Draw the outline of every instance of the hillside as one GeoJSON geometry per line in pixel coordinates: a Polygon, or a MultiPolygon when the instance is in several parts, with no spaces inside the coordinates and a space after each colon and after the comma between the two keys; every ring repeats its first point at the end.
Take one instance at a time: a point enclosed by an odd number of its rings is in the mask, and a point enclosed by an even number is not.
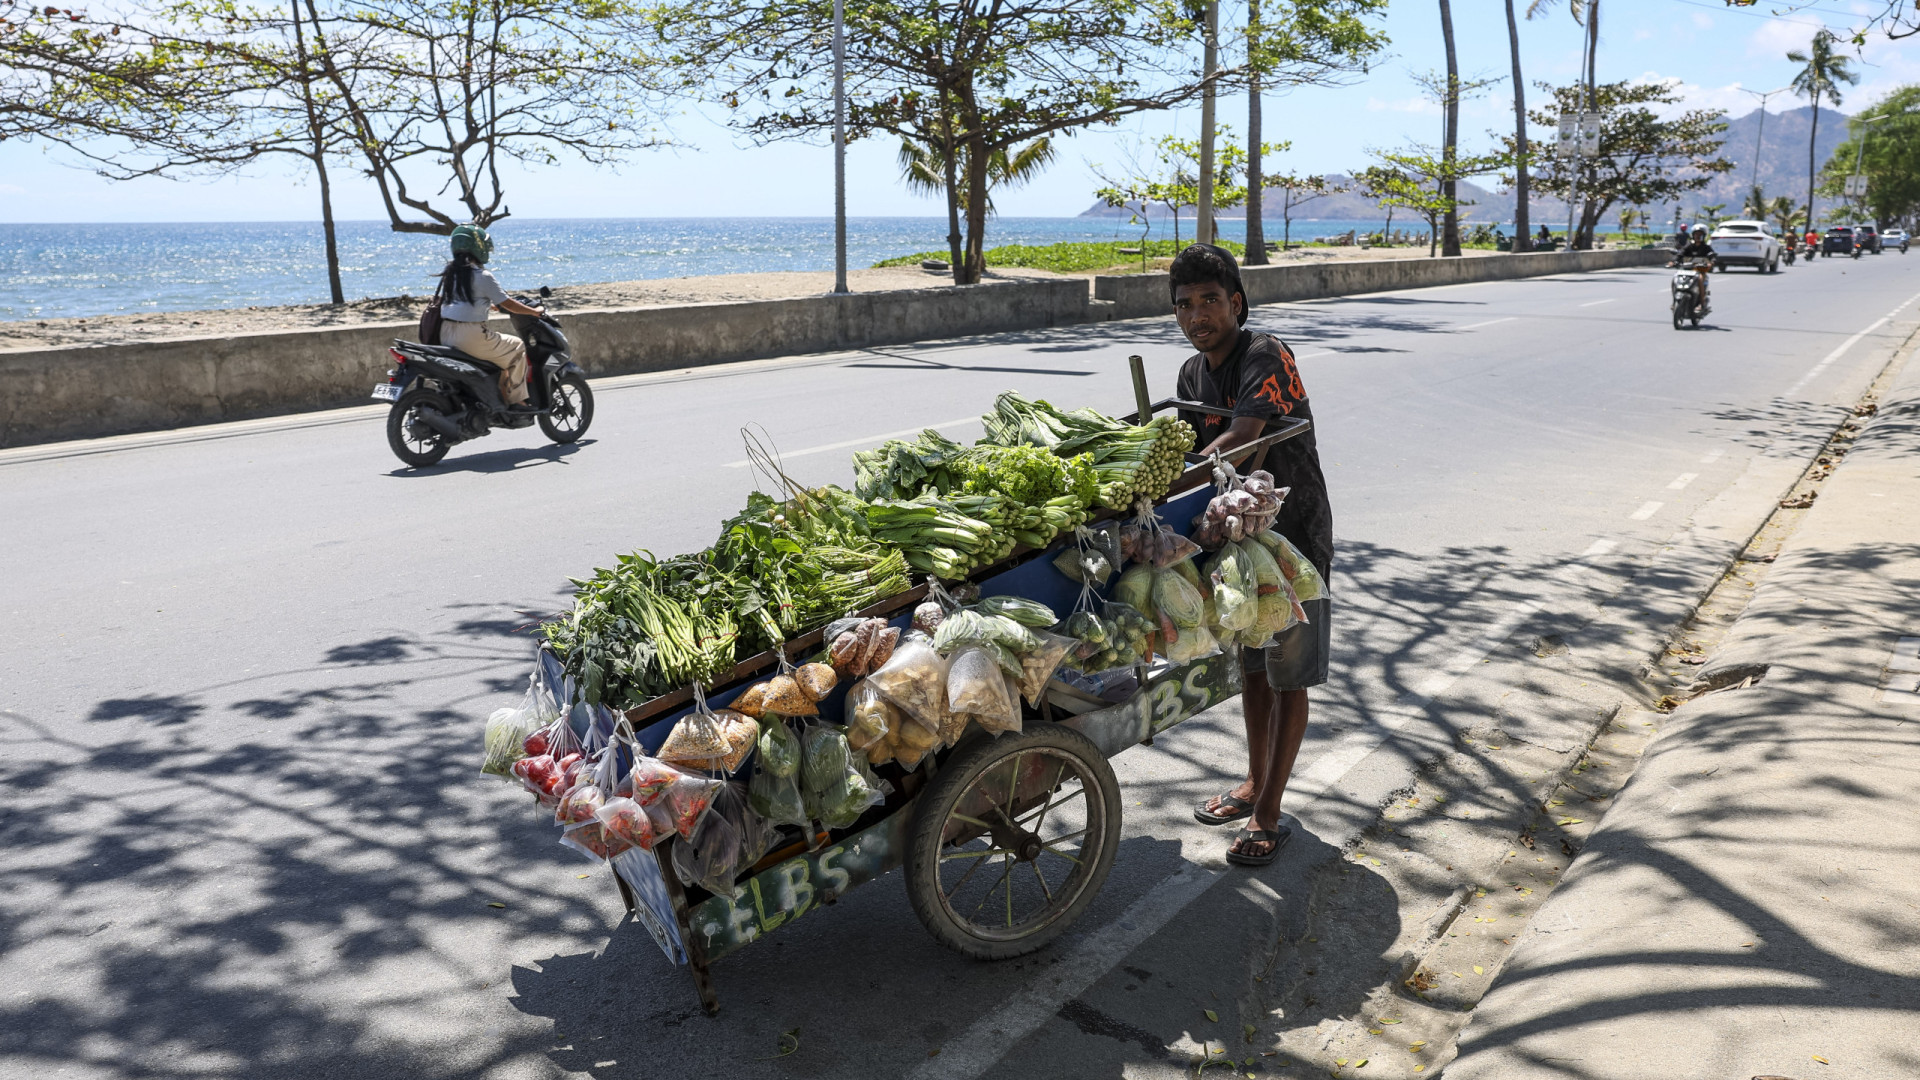
{"type": "MultiPolygon", "coordinates": [[[[1726,214],[1737,213],[1753,181],[1757,138],[1764,136],[1757,178],[1767,195],[1789,194],[1799,203],[1805,198],[1807,171],[1806,150],[1813,120],[1810,106],[1767,114],[1763,133],[1758,109],[1728,123],[1723,153],[1737,168],[1716,178],[1706,189],[1682,201],[1683,215],[1691,219],[1702,206],[1723,202],[1726,214]]],[[[1373,202],[1352,192],[1317,199],[1296,210],[1295,220],[1371,221],[1385,216],[1373,202]]],[[[1462,212],[1467,221],[1512,221],[1514,206],[1513,193],[1462,182],[1461,199],[1473,203],[1462,212]]],[[[1816,155],[1822,166],[1847,137],[1846,115],[1824,107],[1821,111],[1816,155]]],[[[1557,230],[1564,229],[1568,213],[1565,204],[1553,199],[1534,199],[1530,205],[1533,223],[1544,221],[1557,230]]],[[[1263,205],[1269,239],[1279,238],[1281,194],[1268,190],[1263,205]]],[[[1096,203],[1080,216],[1126,218],[1129,212],[1096,203]]],[[[1656,222],[1663,224],[1671,220],[1673,206],[1649,207],[1656,222]]],[[[1227,219],[1241,219],[1245,211],[1236,208],[1223,215],[1227,219]]],[[[1157,224],[1168,215],[1157,209],[1151,215],[1157,224]]],[[[1191,208],[1182,211],[1183,223],[1191,220],[1191,208]]],[[[1395,214],[1396,223],[1408,219],[1404,211],[1395,214]]],[[[1327,174],[1330,180],[1346,181],[1340,174],[1327,174]]]]}

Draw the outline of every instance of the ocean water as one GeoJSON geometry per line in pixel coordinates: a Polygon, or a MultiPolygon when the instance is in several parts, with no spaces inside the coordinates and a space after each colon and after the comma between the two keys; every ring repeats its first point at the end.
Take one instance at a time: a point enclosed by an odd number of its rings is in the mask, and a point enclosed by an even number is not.
{"type": "MultiPolygon", "coordinates": [[[[0,320],[211,309],[327,301],[323,232],[317,222],[161,224],[0,224],[0,320]]],[[[509,290],[611,281],[742,272],[831,270],[833,263],[833,226],[831,218],[740,218],[506,220],[492,229],[497,245],[490,267],[509,290]]],[[[354,221],[337,224],[344,289],[349,299],[428,292],[447,255],[444,237],[392,233],[383,222],[354,221]]],[[[894,256],[945,249],[946,222],[943,217],[875,217],[849,219],[849,267],[860,268],[894,256]]],[[[1140,228],[1112,218],[1008,218],[990,222],[987,245],[1137,239],[1140,228]]],[[[1294,222],[1295,239],[1380,227],[1378,222],[1294,222]]],[[[1223,238],[1244,237],[1244,223],[1229,219],[1220,223],[1223,238]]],[[[1155,223],[1155,239],[1171,236],[1164,223],[1155,223]]]]}

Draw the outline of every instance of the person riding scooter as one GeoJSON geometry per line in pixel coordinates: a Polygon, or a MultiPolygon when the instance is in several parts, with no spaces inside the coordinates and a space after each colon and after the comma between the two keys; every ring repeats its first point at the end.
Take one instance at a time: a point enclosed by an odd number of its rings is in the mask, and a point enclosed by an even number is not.
{"type": "Polygon", "coordinates": [[[1699,268],[1696,279],[1698,283],[1698,307],[1703,314],[1708,310],[1708,275],[1717,255],[1708,241],[1705,226],[1695,225],[1688,243],[1677,251],[1673,265],[1679,265],[1690,259],[1706,260],[1706,265],[1699,268]]]}
{"type": "Polygon", "coordinates": [[[462,353],[500,367],[499,390],[511,413],[531,413],[537,410],[528,402],[527,359],[524,343],[519,337],[499,334],[485,325],[492,308],[511,314],[544,317],[544,312],[510,298],[491,273],[484,269],[494,244],[483,227],[468,223],[455,228],[450,237],[452,257],[443,270],[437,292],[442,320],[438,344],[458,349],[462,353]]]}

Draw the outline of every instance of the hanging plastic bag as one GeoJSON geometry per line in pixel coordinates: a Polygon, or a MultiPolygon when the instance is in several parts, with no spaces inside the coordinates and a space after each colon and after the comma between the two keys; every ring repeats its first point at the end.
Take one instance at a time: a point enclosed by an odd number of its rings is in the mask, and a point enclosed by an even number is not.
{"type": "Polygon", "coordinates": [[[571,826],[563,832],[560,843],[593,858],[608,859],[630,848],[633,844],[621,838],[607,833],[601,822],[595,818],[584,823],[571,826]]]}
{"type": "Polygon", "coordinates": [[[824,791],[838,781],[849,765],[851,751],[845,734],[837,725],[815,724],[808,727],[802,735],[803,748],[801,778],[803,790],[824,791]]]}
{"type": "Polygon", "coordinates": [[[1275,531],[1268,530],[1255,534],[1252,538],[1268,549],[1291,586],[1297,599],[1302,602],[1320,598],[1328,594],[1325,581],[1315,566],[1285,537],[1275,531]]]}
{"type": "Polygon", "coordinates": [[[796,774],[778,775],[763,769],[755,774],[749,786],[749,803],[755,813],[772,823],[805,828],[809,823],[796,774]]]}
{"type": "Polygon", "coordinates": [[[530,755],[526,748],[528,738],[552,722],[560,712],[550,693],[543,685],[537,669],[529,678],[529,687],[518,707],[497,709],[489,718],[485,728],[482,772],[512,780],[511,766],[517,761],[530,755]]]}
{"type": "Polygon", "coordinates": [[[663,829],[664,815],[658,819],[648,813],[648,809],[629,797],[616,797],[605,802],[595,814],[604,834],[610,841],[619,842],[649,850],[661,839],[672,833],[669,821],[663,829]]]}
{"type": "Polygon", "coordinates": [[[735,772],[751,752],[759,735],[758,724],[751,718],[731,709],[709,710],[701,687],[694,684],[695,708],[676,723],[656,754],[664,762],[682,768],[735,772]]]}
{"type": "Polygon", "coordinates": [[[1227,541],[1207,566],[1208,578],[1212,585],[1215,624],[1228,635],[1236,634],[1252,628],[1259,619],[1258,585],[1236,542],[1227,541]]]}
{"type": "Polygon", "coordinates": [[[1121,527],[1119,536],[1120,550],[1125,559],[1135,562],[1165,568],[1182,559],[1189,558],[1200,551],[1199,545],[1175,532],[1161,521],[1151,504],[1143,500],[1139,511],[1133,519],[1121,527]]]}
{"type": "Polygon", "coordinates": [[[1018,731],[1022,723],[1017,702],[1009,690],[1008,678],[990,650],[975,646],[963,649],[954,655],[948,677],[948,707],[951,712],[968,714],[990,732],[1018,731]]]}
{"type": "Polygon", "coordinates": [[[869,682],[862,680],[850,689],[845,702],[846,734],[850,746],[857,751],[865,752],[877,744],[886,741],[892,730],[899,725],[902,719],[898,710],[869,682]]]}
{"type": "Polygon", "coordinates": [[[1075,645],[1073,638],[1047,631],[1036,632],[1041,643],[1039,647],[1021,656],[1022,673],[1018,683],[1018,691],[1029,705],[1038,708],[1044,695],[1047,684],[1075,645]]]}
{"type": "Polygon", "coordinates": [[[709,806],[722,781],[685,772],[654,758],[642,755],[636,757],[632,772],[633,798],[644,807],[661,806],[665,808],[669,829],[684,837],[690,836],[709,806]]]}
{"type": "Polygon", "coordinates": [[[684,884],[701,887],[711,893],[731,898],[734,894],[734,879],[744,862],[744,817],[751,815],[744,793],[737,784],[725,784],[715,797],[713,810],[705,816],[692,836],[672,846],[671,858],[676,874],[684,884]]]}
{"type": "Polygon", "coordinates": [[[799,768],[801,748],[799,740],[781,717],[776,714],[768,714],[761,717],[757,770],[782,777],[792,777],[799,768]]]}
{"type": "Polygon", "coordinates": [[[1014,621],[1026,627],[1036,629],[1050,627],[1058,621],[1058,616],[1046,605],[1026,598],[1008,595],[985,596],[976,607],[984,615],[1000,616],[1014,621]]]}
{"type": "Polygon", "coordinates": [[[930,640],[923,635],[908,635],[896,650],[888,663],[868,677],[867,682],[881,693],[909,719],[931,732],[937,732],[945,721],[948,710],[946,703],[947,663],[933,648],[930,640]]]}
{"type": "Polygon", "coordinates": [[[512,763],[509,769],[510,774],[521,781],[524,788],[536,796],[540,806],[553,808],[576,780],[583,760],[580,744],[567,718],[558,714],[548,725],[528,736],[522,743],[526,756],[512,763]]]}

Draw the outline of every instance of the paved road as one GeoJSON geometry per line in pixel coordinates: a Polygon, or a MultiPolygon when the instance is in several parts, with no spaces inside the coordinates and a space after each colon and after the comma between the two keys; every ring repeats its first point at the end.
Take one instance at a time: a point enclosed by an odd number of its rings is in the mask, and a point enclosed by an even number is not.
{"type": "MultiPolygon", "coordinates": [[[[1170,320],[1111,324],[604,381],[590,441],[558,450],[523,432],[461,448],[433,471],[396,470],[374,412],[360,412],[1,454],[0,719],[0,1075],[327,1077],[762,1075],[972,1077],[1041,1053],[1059,1004],[1109,969],[1148,976],[1125,960],[1216,875],[1223,838],[1194,826],[1186,809],[1233,772],[1231,707],[1116,760],[1129,809],[1119,866],[1078,934],[1028,961],[983,967],[944,952],[921,931],[892,881],[856,893],[719,966],[723,1019],[698,1016],[690,988],[621,912],[606,872],[558,846],[511,789],[475,774],[479,721],[524,682],[527,623],[564,602],[566,579],[619,551],[696,549],[753,486],[738,428],[761,423],[804,482],[850,481],[849,448],[930,424],[960,437],[1001,388],[1119,411],[1129,406],[1123,357],[1140,351],[1164,391],[1183,352],[1170,320]],[[778,1033],[799,1028],[800,1051],[775,1062],[778,1033]]],[[[1716,279],[1717,309],[1706,329],[1678,334],[1665,323],[1664,272],[1631,271],[1424,290],[1261,309],[1253,322],[1293,342],[1315,404],[1336,515],[1337,657],[1301,767],[1304,799],[1382,741],[1445,742],[1428,721],[1396,722],[1407,702],[1441,697],[1570,561],[1603,562],[1628,574],[1723,492],[1819,405],[1851,401],[1913,325],[1920,262],[1893,255],[1716,279]]],[[[1129,1028],[1078,1037],[1125,1054],[1129,1028]]],[[[1227,927],[1216,959],[1237,965],[1241,929],[1227,927]]]]}

